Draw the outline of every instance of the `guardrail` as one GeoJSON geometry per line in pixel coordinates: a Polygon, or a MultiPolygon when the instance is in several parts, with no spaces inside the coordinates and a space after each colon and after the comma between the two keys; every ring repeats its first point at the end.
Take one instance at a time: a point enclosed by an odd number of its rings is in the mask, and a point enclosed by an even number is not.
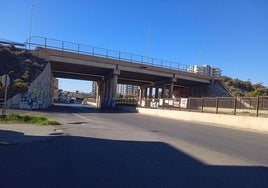
{"type": "Polygon", "coordinates": [[[242,115],[262,117],[268,117],[268,96],[261,97],[224,97],[212,98],[208,97],[198,98],[179,98],[171,99],[167,98],[163,99],[143,99],[139,100],[135,99],[118,99],[117,102],[118,105],[135,105],[140,107],[149,108],[159,108],[173,110],[181,110],[197,112],[210,113],[223,114],[242,115]]]}
{"type": "Polygon", "coordinates": [[[135,54],[108,49],[98,47],[82,44],[65,41],[54,39],[41,37],[37,36],[33,36],[26,41],[25,44],[28,49],[34,49],[37,47],[49,48],[52,49],[65,51],[72,52],[100,57],[113,59],[118,60],[127,61],[129,62],[143,64],[158,67],[189,72],[188,70],[189,66],[185,64],[181,64],[176,62],[159,59],[135,54]]]}

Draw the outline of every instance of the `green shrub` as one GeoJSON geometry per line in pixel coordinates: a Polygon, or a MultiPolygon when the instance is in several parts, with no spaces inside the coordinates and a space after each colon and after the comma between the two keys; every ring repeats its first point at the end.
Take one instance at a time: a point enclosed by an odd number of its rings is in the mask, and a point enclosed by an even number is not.
{"type": "Polygon", "coordinates": [[[60,123],[54,120],[50,120],[45,117],[42,115],[30,115],[26,114],[22,115],[14,114],[9,114],[5,116],[0,116],[0,122],[7,123],[21,123],[23,124],[28,123],[40,125],[60,125],[60,123]]]}

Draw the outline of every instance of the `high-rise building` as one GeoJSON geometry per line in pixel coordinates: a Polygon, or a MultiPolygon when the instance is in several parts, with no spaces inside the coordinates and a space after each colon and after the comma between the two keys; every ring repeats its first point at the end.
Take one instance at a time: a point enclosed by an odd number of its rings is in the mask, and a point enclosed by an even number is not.
{"type": "MultiPolygon", "coordinates": [[[[137,95],[138,93],[138,88],[140,87],[133,85],[117,84],[117,93],[118,93],[124,96],[129,95],[137,95]]],[[[92,82],[92,93],[95,94],[96,94],[97,90],[96,92],[97,88],[97,82],[92,82]]]]}
{"type": "Polygon", "coordinates": [[[222,72],[220,68],[216,68],[211,66],[212,65],[205,65],[201,66],[197,65],[193,65],[188,68],[188,71],[191,72],[204,75],[210,76],[214,78],[217,78],[222,75],[221,74],[222,72]]]}
{"type": "Polygon", "coordinates": [[[132,85],[127,85],[126,88],[126,94],[129,95],[133,95],[131,96],[136,95],[138,94],[138,86],[132,85]]]}
{"type": "Polygon", "coordinates": [[[137,95],[138,93],[138,86],[132,85],[118,84],[117,87],[117,93],[121,94],[122,95],[137,95]]]}
{"type": "Polygon", "coordinates": [[[126,90],[127,86],[126,88],[127,85],[121,84],[117,84],[117,93],[118,93],[122,95],[126,95],[126,94],[127,88],[126,90]]]}

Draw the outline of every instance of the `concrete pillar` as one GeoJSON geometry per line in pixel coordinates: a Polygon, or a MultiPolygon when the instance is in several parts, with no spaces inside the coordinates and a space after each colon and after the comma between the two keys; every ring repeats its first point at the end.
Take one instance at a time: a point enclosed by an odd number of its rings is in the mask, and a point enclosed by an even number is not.
{"type": "Polygon", "coordinates": [[[140,99],[143,99],[144,97],[144,87],[142,86],[140,86],[140,99]]]}
{"type": "Polygon", "coordinates": [[[96,98],[97,108],[102,108],[102,104],[105,97],[104,94],[105,96],[105,85],[103,81],[98,81],[97,86],[97,91],[96,98]]]}
{"type": "Polygon", "coordinates": [[[170,83],[169,92],[169,98],[172,98],[173,96],[174,82],[172,82],[170,83]]]}
{"type": "Polygon", "coordinates": [[[100,108],[101,104],[100,106],[100,97],[99,92],[100,94],[99,89],[99,83],[97,83],[96,86],[96,97],[95,95],[96,99],[96,104],[97,108],[100,108]]]}
{"type": "Polygon", "coordinates": [[[108,103],[109,94],[110,84],[109,79],[106,79],[105,81],[105,85],[104,89],[105,89],[104,97],[104,101],[103,101],[106,106],[108,103]]]}
{"type": "Polygon", "coordinates": [[[113,77],[110,77],[109,80],[109,86],[108,101],[108,106],[111,107],[112,105],[113,91],[113,77]]]}
{"type": "Polygon", "coordinates": [[[162,88],[161,98],[165,98],[165,95],[166,85],[163,85],[162,88]]]}
{"type": "Polygon", "coordinates": [[[175,77],[175,74],[173,78],[171,78],[169,90],[169,98],[172,98],[173,96],[174,87],[174,83],[178,81],[177,80],[175,77]]]}
{"type": "Polygon", "coordinates": [[[156,99],[159,98],[159,88],[157,86],[155,89],[155,97],[156,99]]]}
{"type": "Polygon", "coordinates": [[[146,98],[147,100],[148,96],[148,87],[145,87],[144,90],[144,98],[146,98]]]}
{"type": "Polygon", "coordinates": [[[113,109],[116,108],[116,99],[117,87],[118,79],[118,75],[120,75],[120,70],[116,69],[114,69],[109,80],[110,85],[109,94],[109,107],[113,109]]]}
{"type": "Polygon", "coordinates": [[[149,98],[151,99],[152,98],[153,88],[151,86],[149,89],[149,98]]]}
{"type": "Polygon", "coordinates": [[[115,74],[113,76],[112,82],[113,80],[112,87],[112,103],[111,104],[112,108],[115,108],[116,106],[116,100],[117,88],[118,76],[119,75],[115,74]]]}

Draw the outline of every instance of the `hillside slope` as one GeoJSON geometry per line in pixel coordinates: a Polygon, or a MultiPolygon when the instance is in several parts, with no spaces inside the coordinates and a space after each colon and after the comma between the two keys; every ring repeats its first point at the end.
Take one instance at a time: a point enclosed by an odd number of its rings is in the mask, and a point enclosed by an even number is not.
{"type": "MultiPolygon", "coordinates": [[[[33,82],[43,70],[46,66],[47,62],[41,59],[39,59],[35,57],[28,51],[24,49],[20,49],[16,48],[13,46],[6,46],[0,45],[0,77],[5,74],[9,74],[11,82],[9,87],[8,94],[8,98],[10,98],[16,94],[18,93],[22,93],[27,92],[29,86],[31,82],[33,82]]],[[[4,87],[3,89],[1,82],[0,85],[0,98],[3,98],[4,94],[4,87]]]]}
{"type": "Polygon", "coordinates": [[[250,97],[263,96],[268,96],[268,88],[263,86],[262,83],[259,83],[253,84],[249,81],[243,81],[238,79],[234,79],[226,76],[223,76],[219,78],[219,80],[230,92],[234,96],[238,95],[239,96],[246,96],[250,97]]]}

